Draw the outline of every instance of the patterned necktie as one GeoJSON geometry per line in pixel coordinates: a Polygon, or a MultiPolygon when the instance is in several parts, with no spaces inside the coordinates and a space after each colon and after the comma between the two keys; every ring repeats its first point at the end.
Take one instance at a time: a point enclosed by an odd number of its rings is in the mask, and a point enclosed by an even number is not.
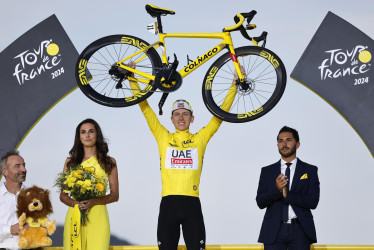
{"type": "MultiPolygon", "coordinates": [[[[289,212],[288,214],[289,206],[289,205],[284,202],[283,206],[282,219],[283,222],[287,222],[289,217],[289,212]]],[[[287,191],[289,191],[290,175],[290,165],[292,165],[292,163],[286,163],[287,167],[285,172],[285,176],[286,174],[288,180],[286,188],[287,188],[287,191]]]]}

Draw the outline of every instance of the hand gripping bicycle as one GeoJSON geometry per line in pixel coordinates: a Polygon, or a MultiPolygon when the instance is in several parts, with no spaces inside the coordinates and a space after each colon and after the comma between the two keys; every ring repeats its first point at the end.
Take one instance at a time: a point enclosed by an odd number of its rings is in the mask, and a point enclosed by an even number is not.
{"type": "Polygon", "coordinates": [[[164,33],[160,16],[175,15],[174,11],[147,4],[146,11],[158,21],[148,27],[154,29],[159,36],[159,40],[152,44],[134,36],[128,35],[114,35],[101,38],[92,43],[80,54],[75,68],[78,85],[85,95],[97,103],[112,107],[124,107],[136,104],[146,99],[156,91],[163,92],[159,105],[161,115],[162,107],[169,93],[177,90],[181,86],[183,78],[225,49],[229,50],[217,59],[208,70],[203,80],[202,93],[205,105],[212,114],[225,121],[238,123],[250,121],[258,118],[270,111],[280,99],[284,91],[286,83],[286,70],[280,58],[273,52],[265,48],[267,32],[263,32],[260,37],[250,37],[246,32],[253,29],[257,26],[250,23],[257,11],[237,14],[234,18],[236,25],[225,27],[221,33],[164,33]],[[193,61],[188,58],[187,65],[177,71],[179,62],[175,54],[173,62],[169,62],[165,46],[165,38],[183,38],[222,39],[220,43],[193,61]],[[245,38],[251,41],[255,45],[234,48],[230,33],[234,31],[240,31],[245,38]],[[228,111],[221,109],[221,105],[232,84],[235,84],[236,92],[232,106],[228,111]],[[130,81],[137,82],[139,88],[136,92],[131,88],[130,81]],[[156,52],[161,47],[161,53],[156,52]],[[246,19],[248,24],[243,25],[246,19]],[[263,46],[258,46],[261,41],[263,46]]]}

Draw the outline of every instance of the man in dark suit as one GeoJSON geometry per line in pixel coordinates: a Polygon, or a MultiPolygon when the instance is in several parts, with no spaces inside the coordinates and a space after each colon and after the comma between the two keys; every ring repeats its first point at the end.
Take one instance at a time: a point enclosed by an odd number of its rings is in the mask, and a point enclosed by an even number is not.
{"type": "Polygon", "coordinates": [[[260,209],[266,208],[258,242],[264,243],[264,250],[299,250],[310,249],[311,244],[317,242],[315,227],[312,214],[310,210],[316,208],[319,201],[320,189],[320,185],[317,172],[317,167],[304,162],[296,157],[296,151],[300,145],[299,137],[298,133],[295,129],[284,126],[279,132],[277,139],[278,149],[281,156],[281,160],[271,165],[262,168],[256,198],[257,204],[260,209]]]}

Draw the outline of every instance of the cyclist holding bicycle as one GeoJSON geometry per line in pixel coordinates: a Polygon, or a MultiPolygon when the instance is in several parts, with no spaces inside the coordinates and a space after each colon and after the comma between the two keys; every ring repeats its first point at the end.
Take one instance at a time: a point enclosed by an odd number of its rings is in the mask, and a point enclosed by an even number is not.
{"type": "MultiPolygon", "coordinates": [[[[192,107],[187,100],[178,100],[173,103],[172,108],[171,120],[175,128],[175,132],[171,133],[163,126],[162,126],[154,112],[146,100],[138,104],[142,112],[146,119],[152,133],[155,137],[157,141],[159,150],[161,165],[162,189],[162,197],[159,213],[157,235],[159,250],[176,250],[178,245],[180,234],[180,224],[182,227],[184,239],[188,250],[198,250],[205,249],[205,229],[199,196],[199,185],[202,168],[204,154],[208,142],[221,125],[222,120],[214,116],[207,125],[195,134],[190,133],[189,128],[194,119],[192,107]]],[[[235,84],[237,76],[235,76],[233,83],[222,105],[222,109],[229,110],[235,97],[236,91],[236,86],[235,84]]],[[[136,92],[134,89],[140,89],[136,82],[130,82],[131,88],[136,92]]]]}

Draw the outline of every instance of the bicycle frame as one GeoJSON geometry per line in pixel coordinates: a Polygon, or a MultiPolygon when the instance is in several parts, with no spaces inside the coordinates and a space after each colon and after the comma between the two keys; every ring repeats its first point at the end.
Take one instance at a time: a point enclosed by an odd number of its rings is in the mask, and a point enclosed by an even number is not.
{"type": "MultiPolygon", "coordinates": [[[[180,38],[215,39],[222,39],[223,41],[218,44],[214,47],[190,63],[182,69],[179,72],[183,79],[185,77],[189,74],[216,55],[226,47],[230,51],[230,55],[239,78],[242,83],[244,81],[244,77],[241,72],[239,63],[237,60],[231,37],[230,32],[222,32],[220,33],[159,33],[159,41],[156,42],[148,46],[144,44],[140,44],[136,42],[133,38],[124,36],[121,40],[122,43],[131,44],[137,46],[140,50],[137,52],[118,62],[117,66],[134,73],[139,75],[150,80],[155,80],[155,76],[143,72],[124,65],[123,66],[123,62],[132,58],[139,54],[148,50],[151,48],[157,49],[159,46],[163,46],[162,61],[165,65],[168,65],[166,49],[165,42],[165,38],[180,38]]],[[[145,83],[150,83],[145,79],[135,79],[129,76],[129,80],[133,80],[145,83]]],[[[137,63],[141,61],[145,55],[136,60],[133,62],[137,63]]]]}

